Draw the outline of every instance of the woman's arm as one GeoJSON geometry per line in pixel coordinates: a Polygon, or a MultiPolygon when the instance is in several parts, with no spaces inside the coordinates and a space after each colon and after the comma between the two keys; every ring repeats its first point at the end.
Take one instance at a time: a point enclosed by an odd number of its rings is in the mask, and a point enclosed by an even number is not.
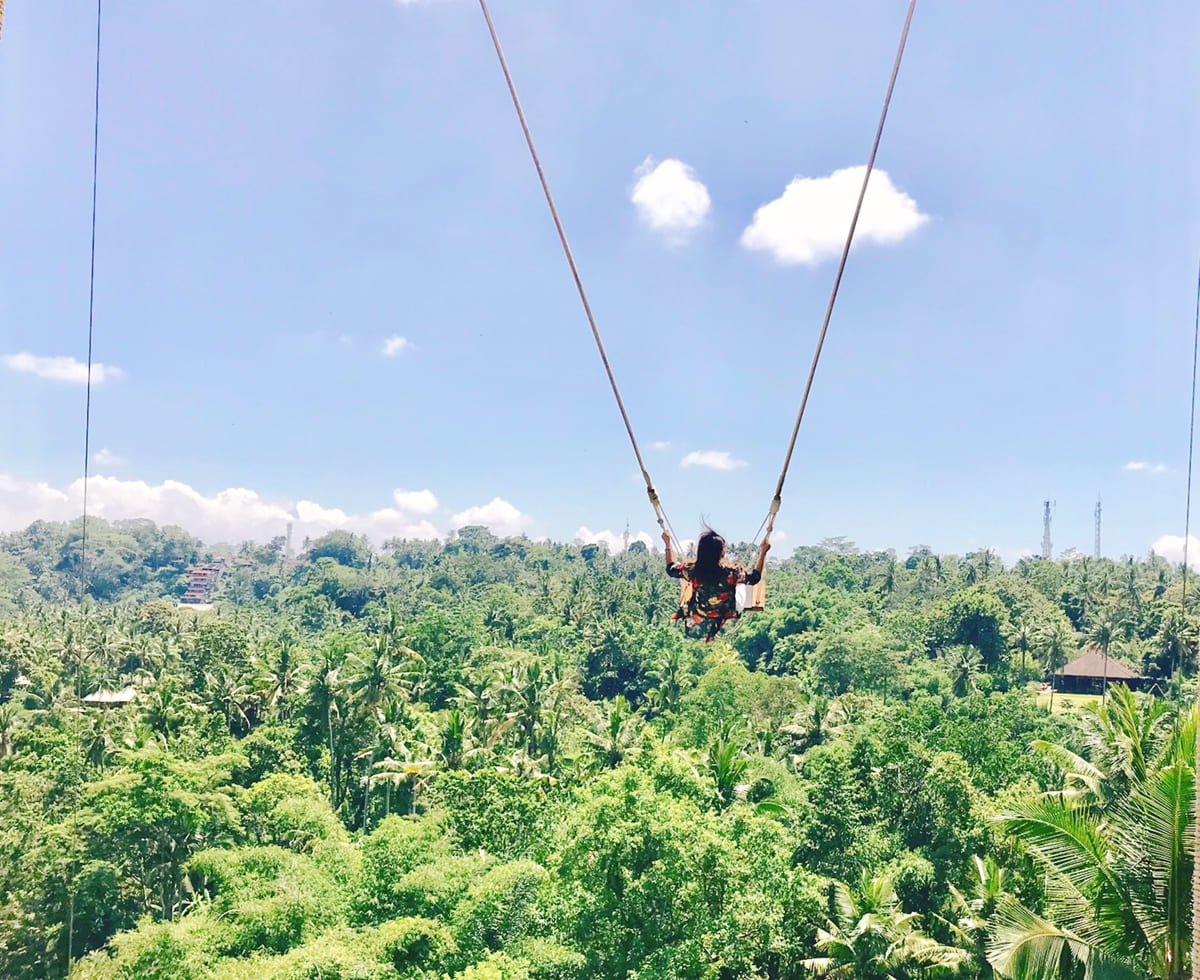
{"type": "Polygon", "coordinates": [[[760,548],[758,559],[755,567],[745,578],[745,583],[752,586],[757,584],[761,579],[765,565],[766,553],[770,550],[770,546],[769,542],[764,541],[760,548]]]}
{"type": "Polygon", "coordinates": [[[675,563],[672,548],[670,536],[668,532],[664,531],[662,537],[665,546],[666,570],[668,575],[675,578],[680,578],[684,577],[684,566],[675,563]]]}
{"type": "Polygon", "coordinates": [[[760,577],[764,569],[765,565],[766,556],[771,547],[769,541],[764,540],[760,548],[756,569],[760,577]]]}

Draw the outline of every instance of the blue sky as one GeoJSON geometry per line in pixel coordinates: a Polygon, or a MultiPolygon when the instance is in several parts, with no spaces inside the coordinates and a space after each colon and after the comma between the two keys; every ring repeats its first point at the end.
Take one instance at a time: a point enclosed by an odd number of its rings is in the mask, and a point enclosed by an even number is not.
{"type": "MultiPolygon", "coordinates": [[[[109,3],[104,11],[94,360],[111,370],[93,390],[93,504],[99,513],[179,522],[208,538],[279,534],[289,514],[307,531],[342,523],[374,534],[443,532],[463,519],[568,540],[581,531],[654,530],[652,517],[474,0],[109,3]]],[[[1182,533],[1192,332],[1200,234],[1200,71],[1193,54],[1200,13],[1196,4],[1018,4],[919,4],[869,197],[783,500],[781,548],[842,534],[867,547],[998,548],[1007,559],[1040,544],[1042,499],[1055,499],[1054,547],[1091,551],[1095,495],[1104,497],[1105,554],[1144,553],[1163,535],[1182,533]]],[[[756,531],[773,489],[836,265],[823,244],[843,234],[840,170],[864,165],[906,5],[902,0],[744,0],[703,9],[681,2],[494,0],[494,16],[649,466],[677,530],[689,536],[704,516],[734,540],[756,531]]],[[[84,390],[74,363],[86,357],[94,25],[64,0],[11,0],[0,45],[0,434],[0,527],[77,511],[84,390]]]]}

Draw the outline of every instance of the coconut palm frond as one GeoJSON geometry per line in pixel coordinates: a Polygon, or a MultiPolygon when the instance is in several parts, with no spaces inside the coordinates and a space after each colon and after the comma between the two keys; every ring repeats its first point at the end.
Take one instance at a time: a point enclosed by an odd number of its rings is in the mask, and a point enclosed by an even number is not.
{"type": "Polygon", "coordinates": [[[1028,845],[1033,855],[1046,869],[1064,880],[1081,893],[1091,893],[1103,883],[1119,889],[1120,883],[1116,880],[1108,860],[1110,843],[1102,825],[1085,809],[1068,806],[1053,798],[1037,798],[1016,803],[1009,812],[997,818],[1001,826],[1028,845]]]}
{"type": "Polygon", "coordinates": [[[1100,769],[1077,754],[1058,744],[1039,739],[1032,742],[1032,747],[1046,757],[1063,771],[1066,791],[1083,787],[1095,800],[1101,797],[1106,776],[1100,769]]]}
{"type": "Polygon", "coordinates": [[[1095,952],[1092,946],[1079,937],[1050,922],[1011,899],[1004,899],[998,905],[995,931],[988,948],[987,959],[998,974],[1020,980],[1057,980],[1069,972],[1063,968],[1070,960],[1087,967],[1095,952]]]}

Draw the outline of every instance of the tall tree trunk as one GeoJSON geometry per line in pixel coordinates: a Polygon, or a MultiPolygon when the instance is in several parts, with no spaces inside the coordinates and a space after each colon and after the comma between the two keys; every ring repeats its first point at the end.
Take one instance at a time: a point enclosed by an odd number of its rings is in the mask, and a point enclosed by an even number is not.
{"type": "Polygon", "coordinates": [[[369,803],[370,797],[371,779],[374,761],[375,749],[373,743],[369,758],[364,794],[362,825],[362,830],[365,836],[367,831],[369,803]]]}

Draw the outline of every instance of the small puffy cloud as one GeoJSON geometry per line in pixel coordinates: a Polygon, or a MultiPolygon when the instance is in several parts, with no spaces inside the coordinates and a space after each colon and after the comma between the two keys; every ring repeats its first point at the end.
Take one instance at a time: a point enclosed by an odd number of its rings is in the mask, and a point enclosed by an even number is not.
{"type": "MultiPolygon", "coordinates": [[[[1162,535],[1154,541],[1151,549],[1153,553],[1164,558],[1174,564],[1182,564],[1184,556],[1184,546],[1185,538],[1181,535],[1162,535]]],[[[1189,535],[1187,539],[1187,555],[1189,568],[1195,569],[1200,566],[1200,542],[1195,535],[1189,535]]]]}
{"type": "Polygon", "coordinates": [[[404,337],[400,335],[394,335],[386,339],[381,349],[382,355],[390,358],[395,357],[411,347],[411,343],[404,337]]]}
{"type": "Polygon", "coordinates": [[[422,539],[433,539],[440,536],[436,527],[427,519],[415,520],[416,516],[431,515],[438,510],[439,504],[435,495],[429,489],[418,491],[405,491],[397,489],[393,493],[393,506],[372,512],[368,517],[368,522],[378,536],[383,538],[422,539]]]}
{"type": "Polygon", "coordinates": [[[125,458],[107,448],[102,448],[93,455],[93,462],[98,466],[105,468],[115,468],[123,466],[126,462],[125,458]]]}
{"type": "Polygon", "coordinates": [[[666,233],[678,238],[698,227],[708,214],[711,204],[710,196],[705,186],[696,176],[691,167],[677,159],[669,159],[657,164],[649,156],[636,170],[637,181],[631,193],[631,200],[640,216],[653,230],[666,233]]]}
{"type": "Polygon", "coordinates": [[[723,471],[728,471],[744,467],[748,464],[743,460],[735,458],[729,453],[724,451],[708,450],[689,452],[681,461],[682,467],[700,467],[723,471]]]}
{"type": "Polygon", "coordinates": [[[1022,559],[1033,557],[1033,551],[1028,547],[1017,545],[1012,545],[1008,546],[997,546],[991,549],[999,558],[1002,564],[1007,568],[1012,568],[1022,559]]]}
{"type": "MultiPolygon", "coordinates": [[[[575,540],[577,544],[586,544],[597,543],[604,544],[610,554],[615,554],[624,550],[624,535],[610,530],[593,531],[585,526],[581,526],[576,533],[575,540]]],[[[654,548],[654,540],[650,534],[644,531],[640,531],[630,535],[630,543],[637,541],[644,543],[650,550],[654,548]]]]}
{"type": "Polygon", "coordinates": [[[344,527],[350,523],[350,519],[346,512],[338,508],[326,508],[312,501],[302,500],[295,505],[296,513],[301,523],[314,526],[326,525],[330,527],[344,527]]]}
{"type": "Polygon", "coordinates": [[[656,441],[651,444],[651,448],[657,451],[665,451],[671,447],[671,443],[668,441],[656,441]]]}
{"type": "Polygon", "coordinates": [[[430,514],[435,512],[439,505],[437,498],[430,490],[426,489],[419,491],[403,491],[398,489],[393,492],[394,507],[401,512],[419,514],[430,514]]]}
{"type": "Polygon", "coordinates": [[[1164,463],[1152,463],[1144,461],[1130,461],[1123,466],[1123,470],[1130,472],[1143,472],[1155,475],[1166,472],[1168,468],[1164,463]]]}
{"type": "Polygon", "coordinates": [[[530,531],[534,525],[533,519],[519,511],[515,506],[499,497],[495,497],[487,504],[470,507],[452,516],[452,523],[455,528],[472,525],[482,525],[488,527],[497,536],[516,536],[530,531]]]}
{"type": "MultiPolygon", "coordinates": [[[[40,356],[25,352],[7,355],[2,358],[4,365],[12,370],[32,374],[43,379],[74,384],[86,384],[88,379],[88,367],[85,363],[68,356],[40,356]]],[[[93,363],[91,371],[93,384],[100,384],[107,380],[120,380],[125,373],[117,367],[100,363],[93,363]]]]}
{"type": "MultiPolygon", "coordinates": [[[[769,252],[781,264],[815,264],[841,253],[865,172],[864,165],[840,169],[825,177],[813,178],[796,177],[788,185],[781,196],[759,208],[740,239],[745,248],[769,252]]],[[[855,243],[892,244],[905,238],[928,220],[911,197],[895,188],[886,172],[877,168],[872,173],[855,234],[855,243]]]]}

